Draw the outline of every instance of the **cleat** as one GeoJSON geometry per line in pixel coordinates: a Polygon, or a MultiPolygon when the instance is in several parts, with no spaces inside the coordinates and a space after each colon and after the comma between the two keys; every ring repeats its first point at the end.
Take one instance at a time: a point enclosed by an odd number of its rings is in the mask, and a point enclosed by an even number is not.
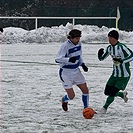
{"type": "Polygon", "coordinates": [[[62,109],[65,111],[69,110],[68,109],[68,102],[64,102],[63,97],[62,99],[62,109]]]}
{"type": "Polygon", "coordinates": [[[94,110],[95,114],[97,114],[96,110],[95,112],[94,110]]]}
{"type": "Polygon", "coordinates": [[[99,114],[106,114],[107,110],[107,108],[106,110],[103,106],[103,109],[102,107],[98,113],[99,114]]]}
{"type": "Polygon", "coordinates": [[[123,91],[123,98],[126,103],[128,100],[127,94],[128,94],[126,90],[124,93],[123,91]]]}

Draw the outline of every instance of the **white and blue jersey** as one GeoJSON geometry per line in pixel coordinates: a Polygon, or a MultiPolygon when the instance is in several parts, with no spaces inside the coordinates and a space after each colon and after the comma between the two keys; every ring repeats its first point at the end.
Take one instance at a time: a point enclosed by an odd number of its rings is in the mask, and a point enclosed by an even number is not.
{"type": "Polygon", "coordinates": [[[60,68],[72,70],[70,69],[76,69],[80,66],[81,66],[83,62],[82,58],[82,54],[81,43],[80,41],[77,45],[75,45],[69,40],[68,40],[64,43],[63,44],[60,49],[55,60],[57,64],[58,63],[60,64],[60,68]],[[69,58],[71,57],[76,57],[76,59],[77,59],[75,63],[73,63],[69,62],[69,58]]]}
{"type": "Polygon", "coordinates": [[[55,60],[55,61],[57,61],[55,62],[60,64],[60,72],[59,70],[60,77],[63,83],[64,87],[64,88],[68,88],[72,87],[73,84],[80,84],[85,83],[85,80],[83,75],[82,75],[80,70],[79,67],[80,66],[84,63],[82,57],[82,53],[81,42],[80,42],[76,45],[74,45],[70,40],[66,40],[68,41],[64,42],[59,51],[55,60]],[[71,58],[72,57],[76,57],[76,59],[75,63],[69,62],[69,58],[71,58]]]}

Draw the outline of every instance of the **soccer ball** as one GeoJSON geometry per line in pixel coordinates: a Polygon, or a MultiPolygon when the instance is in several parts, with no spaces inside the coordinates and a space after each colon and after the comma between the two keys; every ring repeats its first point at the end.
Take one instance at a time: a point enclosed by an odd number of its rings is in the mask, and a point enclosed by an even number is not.
{"type": "Polygon", "coordinates": [[[88,107],[84,109],[82,113],[85,119],[90,119],[94,116],[95,112],[92,108],[88,107]]]}

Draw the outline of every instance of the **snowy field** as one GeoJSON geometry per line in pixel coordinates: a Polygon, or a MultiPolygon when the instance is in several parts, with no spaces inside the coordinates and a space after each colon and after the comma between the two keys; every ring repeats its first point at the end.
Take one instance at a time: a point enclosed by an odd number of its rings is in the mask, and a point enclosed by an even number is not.
{"type": "MultiPolygon", "coordinates": [[[[82,111],[83,107],[81,97],[81,92],[75,85],[74,88],[76,95],[75,99],[69,102],[69,112],[64,112],[61,107],[61,99],[65,92],[60,81],[58,74],[59,67],[54,61],[56,55],[61,43],[45,43],[41,44],[33,43],[32,44],[26,43],[14,43],[10,44],[5,44],[1,45],[1,69],[2,77],[1,88],[2,108],[1,133],[133,133],[132,110],[132,80],[132,76],[129,82],[127,88],[129,100],[126,104],[121,98],[116,98],[108,110],[107,114],[96,114],[92,119],[88,120],[84,119],[82,115],[82,111]]],[[[88,86],[90,89],[90,106],[96,111],[100,109],[103,105],[105,101],[106,97],[103,93],[106,82],[111,74],[112,70],[112,62],[110,57],[102,62],[98,61],[97,56],[97,52],[100,47],[105,47],[109,44],[93,44],[83,43],[83,56],[86,63],[89,68],[89,73],[82,72],[85,76],[88,86]]],[[[133,64],[130,69],[133,73],[133,64]]],[[[132,44],[126,46],[132,47],[132,44]]]]}

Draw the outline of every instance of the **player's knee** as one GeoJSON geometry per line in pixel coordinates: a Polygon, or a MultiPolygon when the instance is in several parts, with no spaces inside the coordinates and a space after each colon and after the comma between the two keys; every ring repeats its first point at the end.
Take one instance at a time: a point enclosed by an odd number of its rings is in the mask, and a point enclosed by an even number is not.
{"type": "Polygon", "coordinates": [[[87,87],[83,92],[84,94],[88,94],[89,93],[89,89],[87,87]]]}
{"type": "Polygon", "coordinates": [[[110,95],[110,92],[112,88],[112,86],[106,85],[105,89],[104,94],[108,96],[110,95]]]}
{"type": "Polygon", "coordinates": [[[115,87],[113,87],[111,92],[110,92],[109,96],[113,97],[116,96],[116,95],[119,91],[119,89],[115,87]]]}
{"type": "Polygon", "coordinates": [[[107,96],[111,95],[108,93],[110,92],[105,91],[104,94],[107,96]]]}
{"type": "Polygon", "coordinates": [[[116,95],[112,93],[108,95],[111,97],[114,97],[116,95]]]}

